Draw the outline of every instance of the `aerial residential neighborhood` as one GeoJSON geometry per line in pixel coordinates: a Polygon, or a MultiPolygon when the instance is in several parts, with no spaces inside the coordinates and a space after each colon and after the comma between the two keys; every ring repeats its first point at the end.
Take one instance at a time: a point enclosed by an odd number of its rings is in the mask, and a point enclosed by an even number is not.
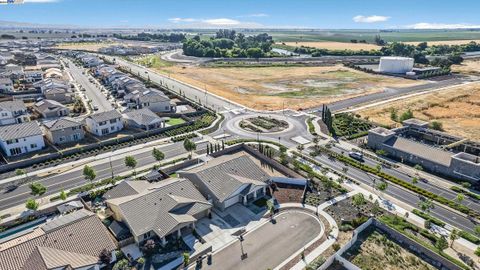
{"type": "Polygon", "coordinates": [[[0,3],[0,270],[231,270],[447,270],[480,269],[480,38],[479,3],[472,1],[352,1],[269,1],[172,1],[14,0],[0,3]]]}

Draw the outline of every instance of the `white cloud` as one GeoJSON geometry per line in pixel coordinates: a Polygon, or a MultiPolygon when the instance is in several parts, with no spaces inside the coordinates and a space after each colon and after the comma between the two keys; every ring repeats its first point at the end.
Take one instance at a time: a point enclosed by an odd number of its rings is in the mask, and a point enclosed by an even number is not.
{"type": "Polygon", "coordinates": [[[390,19],[390,17],[386,16],[381,16],[377,15],[367,16],[360,15],[353,17],[353,21],[359,23],[371,23],[384,22],[390,19]]]}
{"type": "Polygon", "coordinates": [[[174,27],[191,28],[189,27],[196,28],[216,28],[220,27],[229,28],[258,28],[263,26],[259,23],[253,22],[245,22],[228,18],[210,18],[206,19],[194,18],[171,18],[167,20],[177,26],[174,27]]]}
{"type": "Polygon", "coordinates": [[[418,23],[411,25],[407,26],[407,28],[418,29],[459,29],[476,28],[480,28],[480,25],[467,24],[461,23],[454,24],[438,23],[429,23],[421,22],[423,23],[418,23]]]}
{"type": "Polygon", "coordinates": [[[233,26],[240,25],[241,23],[241,22],[236,20],[225,18],[219,18],[215,19],[209,19],[203,20],[204,23],[209,24],[213,26],[233,26]]]}

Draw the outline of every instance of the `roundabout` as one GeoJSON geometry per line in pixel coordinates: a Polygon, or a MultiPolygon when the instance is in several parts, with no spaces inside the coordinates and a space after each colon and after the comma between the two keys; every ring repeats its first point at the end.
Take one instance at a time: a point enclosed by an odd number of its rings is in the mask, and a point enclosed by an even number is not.
{"type": "Polygon", "coordinates": [[[289,130],[292,126],[286,119],[282,119],[278,117],[257,115],[259,116],[245,117],[235,122],[235,126],[245,131],[254,133],[271,134],[276,134],[284,132],[289,130]]]}

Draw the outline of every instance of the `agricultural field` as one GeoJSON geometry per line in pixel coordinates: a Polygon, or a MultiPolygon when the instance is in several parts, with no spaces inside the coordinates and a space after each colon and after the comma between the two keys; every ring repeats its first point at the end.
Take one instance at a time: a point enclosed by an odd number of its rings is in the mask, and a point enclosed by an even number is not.
{"type": "Polygon", "coordinates": [[[301,42],[285,42],[286,47],[287,46],[296,47],[301,47],[299,46],[318,48],[322,49],[335,50],[352,50],[356,51],[361,50],[366,50],[379,49],[382,47],[373,44],[359,43],[336,42],[330,42],[326,41],[322,42],[303,42],[299,41],[301,42]]]}
{"type": "Polygon", "coordinates": [[[380,270],[391,270],[395,269],[416,270],[432,270],[436,268],[421,259],[391,240],[385,235],[375,230],[365,237],[367,239],[359,239],[359,243],[353,246],[347,253],[351,253],[349,260],[361,269],[380,270]]]}
{"type": "Polygon", "coordinates": [[[355,113],[376,123],[391,126],[398,126],[401,124],[394,122],[391,118],[391,111],[396,109],[398,116],[409,108],[413,113],[413,117],[427,121],[435,120],[442,123],[443,130],[449,133],[474,140],[480,140],[480,83],[475,83],[464,86],[459,86],[437,92],[433,92],[387,103],[361,110],[355,113]]]}
{"type": "Polygon", "coordinates": [[[387,87],[401,87],[417,85],[424,82],[364,73],[341,66],[312,67],[296,66],[252,67],[230,67],[226,68],[216,67],[177,65],[167,66],[162,64],[162,67],[151,67],[159,72],[170,75],[171,77],[201,88],[254,109],[275,110],[284,108],[299,109],[305,109],[348,98],[381,91],[387,87]]]}

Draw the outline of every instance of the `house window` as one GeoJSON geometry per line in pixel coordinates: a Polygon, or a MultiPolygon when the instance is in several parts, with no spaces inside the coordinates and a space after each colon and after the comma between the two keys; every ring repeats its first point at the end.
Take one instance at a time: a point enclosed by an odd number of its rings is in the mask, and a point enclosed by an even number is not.
{"type": "Polygon", "coordinates": [[[21,154],[22,152],[21,148],[13,148],[11,149],[10,150],[10,154],[11,156],[21,154]]]}
{"type": "Polygon", "coordinates": [[[102,121],[104,122],[100,122],[99,125],[100,126],[102,126],[106,124],[106,121],[102,121]]]}
{"type": "Polygon", "coordinates": [[[18,139],[11,139],[13,140],[8,140],[6,141],[8,145],[9,144],[18,143],[18,139]]]}
{"type": "Polygon", "coordinates": [[[104,135],[109,133],[109,129],[107,128],[101,130],[101,134],[104,135]]]}
{"type": "Polygon", "coordinates": [[[110,127],[111,131],[114,131],[116,129],[114,128],[116,127],[112,126],[110,127]]]}
{"type": "Polygon", "coordinates": [[[61,142],[65,140],[65,138],[66,137],[62,136],[60,137],[59,138],[60,143],[61,142]]]}
{"type": "Polygon", "coordinates": [[[110,120],[110,123],[113,124],[117,122],[117,119],[114,119],[110,120]]]}
{"type": "Polygon", "coordinates": [[[76,141],[77,140],[79,140],[79,136],[80,137],[78,133],[76,133],[72,135],[72,139],[76,141]]]}
{"type": "Polygon", "coordinates": [[[37,144],[32,144],[31,143],[30,148],[33,149],[37,148],[37,144]]]}

